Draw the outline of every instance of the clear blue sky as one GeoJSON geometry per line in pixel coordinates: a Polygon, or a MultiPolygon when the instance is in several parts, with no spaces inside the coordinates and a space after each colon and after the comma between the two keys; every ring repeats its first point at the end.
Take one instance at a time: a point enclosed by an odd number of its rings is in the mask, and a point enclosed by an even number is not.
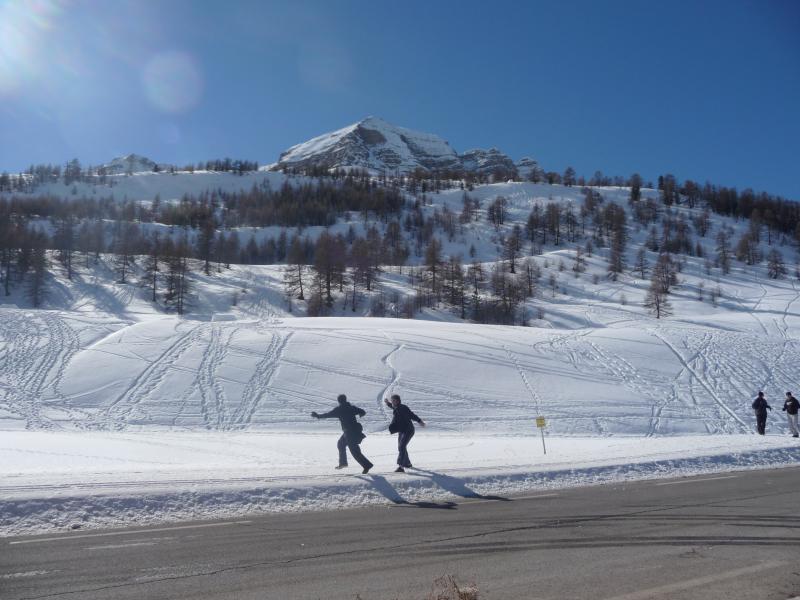
{"type": "Polygon", "coordinates": [[[227,156],[269,163],[291,145],[374,114],[401,126],[440,134],[458,151],[495,145],[516,159],[530,155],[551,171],[573,165],[580,175],[642,173],[648,180],[668,171],[679,177],[763,190],[800,200],[800,1],[569,1],[539,2],[431,1],[243,2],[163,1],[0,0],[0,170],[18,171],[32,163],[62,163],[76,156],[85,164],[98,164],[130,151],[177,164],[227,156]]]}

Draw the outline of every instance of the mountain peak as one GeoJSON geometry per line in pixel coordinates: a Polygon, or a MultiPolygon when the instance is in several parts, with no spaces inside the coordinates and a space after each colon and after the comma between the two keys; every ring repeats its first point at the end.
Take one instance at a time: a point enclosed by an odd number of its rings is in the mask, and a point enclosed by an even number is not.
{"type": "Polygon", "coordinates": [[[412,130],[396,126],[378,117],[368,116],[360,121],[344,128],[317,137],[292,147],[280,155],[276,168],[290,167],[323,166],[330,168],[341,168],[355,167],[383,171],[409,172],[419,168],[427,170],[445,169],[458,167],[460,162],[457,154],[446,141],[436,135],[412,130]]]}
{"type": "Polygon", "coordinates": [[[101,166],[108,175],[147,172],[152,172],[157,164],[149,158],[133,153],[114,158],[109,162],[101,166]]]}
{"type": "Polygon", "coordinates": [[[495,147],[488,149],[472,149],[460,155],[442,138],[434,134],[417,131],[394,125],[379,117],[368,116],[361,120],[341,129],[319,136],[290,148],[281,154],[279,160],[272,168],[276,170],[284,168],[302,168],[313,166],[328,168],[362,168],[379,172],[412,172],[418,169],[428,171],[461,170],[482,175],[502,173],[510,174],[518,169],[511,158],[495,147]]]}

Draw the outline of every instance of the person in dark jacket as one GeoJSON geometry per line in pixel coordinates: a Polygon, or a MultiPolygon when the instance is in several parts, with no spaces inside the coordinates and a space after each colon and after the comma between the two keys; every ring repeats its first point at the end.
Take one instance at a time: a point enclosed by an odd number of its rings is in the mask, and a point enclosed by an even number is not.
{"type": "Polygon", "coordinates": [[[357,416],[362,418],[366,414],[364,410],[349,403],[345,395],[341,394],[337,398],[339,405],[329,412],[321,414],[312,411],[311,416],[318,419],[339,418],[343,433],[337,443],[339,454],[339,463],[337,469],[348,467],[346,448],[363,469],[362,473],[367,474],[374,465],[361,453],[360,444],[365,437],[362,426],[357,420],[357,416]]]}
{"type": "Polygon", "coordinates": [[[395,472],[404,472],[406,468],[412,467],[407,451],[407,447],[411,439],[415,435],[414,421],[425,427],[425,422],[420,418],[407,406],[402,403],[399,395],[393,394],[390,400],[385,399],[385,404],[393,410],[393,419],[389,426],[390,434],[398,433],[398,455],[397,462],[398,466],[395,472]]]}
{"type": "Polygon", "coordinates": [[[790,430],[793,437],[799,437],[798,422],[798,412],[800,409],[800,402],[793,396],[791,392],[786,392],[786,399],[782,410],[786,412],[790,430]]]}
{"type": "Polygon", "coordinates": [[[767,410],[771,410],[771,406],[766,401],[763,391],[759,391],[757,397],[752,404],[752,408],[754,409],[756,415],[758,432],[761,436],[765,434],[765,428],[767,417],[767,410]]]}

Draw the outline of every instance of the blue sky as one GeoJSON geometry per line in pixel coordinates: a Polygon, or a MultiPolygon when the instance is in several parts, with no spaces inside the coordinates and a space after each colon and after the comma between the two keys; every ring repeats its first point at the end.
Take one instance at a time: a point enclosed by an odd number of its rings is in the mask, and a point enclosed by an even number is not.
{"type": "Polygon", "coordinates": [[[0,170],[16,171],[34,163],[63,163],[76,156],[85,164],[98,164],[130,151],[177,164],[227,156],[268,163],[293,144],[373,115],[406,127],[439,134],[457,150],[496,146],[516,159],[531,155],[550,171],[573,165],[580,175],[642,173],[648,180],[670,171],[678,177],[763,190],[800,200],[800,1],[718,1],[472,2],[374,1],[272,2],[138,1],[0,0],[0,170]]]}

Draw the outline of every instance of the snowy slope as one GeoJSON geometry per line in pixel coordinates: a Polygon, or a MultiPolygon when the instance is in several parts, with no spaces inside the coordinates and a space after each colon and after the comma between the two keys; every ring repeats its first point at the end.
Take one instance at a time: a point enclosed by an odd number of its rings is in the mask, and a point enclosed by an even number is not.
{"type": "MultiPolygon", "coordinates": [[[[335,394],[344,392],[371,409],[366,421],[370,430],[385,430],[386,413],[379,401],[390,391],[406,396],[442,430],[505,433],[529,433],[531,416],[550,415],[552,433],[572,435],[652,435],[702,433],[741,433],[751,430],[751,396],[762,387],[776,404],[784,389],[791,389],[800,363],[794,337],[772,339],[753,330],[750,319],[762,319],[767,327],[770,312],[776,313],[798,297],[793,294],[762,303],[763,309],[727,321],[727,327],[656,321],[635,312],[594,307],[592,313],[575,315],[590,325],[571,330],[468,325],[389,319],[337,318],[238,319],[229,312],[222,320],[200,321],[160,315],[134,322],[97,314],[0,309],[4,364],[0,408],[5,429],[122,430],[163,427],[216,429],[306,430],[310,426],[307,415],[328,405],[335,394]]],[[[775,422],[772,430],[785,431],[784,422],[775,422]]],[[[794,315],[787,317],[787,329],[795,327],[794,315]]]]}
{"type": "MultiPolygon", "coordinates": [[[[177,200],[185,195],[196,196],[210,190],[220,190],[228,192],[246,191],[257,185],[267,182],[275,188],[280,186],[285,180],[285,176],[280,173],[263,171],[249,172],[239,175],[229,172],[215,172],[203,171],[170,173],[166,172],[155,172],[151,169],[127,175],[123,174],[108,176],[105,183],[101,183],[99,178],[94,183],[78,182],[66,185],[61,181],[54,183],[46,183],[38,186],[29,194],[14,193],[19,197],[45,195],[64,198],[78,199],[84,197],[106,198],[111,196],[117,200],[152,201],[157,194],[164,200],[177,200]]],[[[295,178],[297,182],[305,178],[295,178]]]]}
{"type": "MultiPolygon", "coordinates": [[[[81,261],[72,282],[56,266],[44,310],[30,310],[20,286],[0,309],[0,428],[3,432],[0,533],[63,527],[245,513],[249,510],[291,510],[387,500],[379,485],[360,479],[331,479],[327,474],[337,425],[310,421],[309,411],[326,409],[341,391],[366,409],[367,451],[382,473],[391,468],[393,439],[386,432],[388,416],[379,401],[388,393],[399,392],[430,425],[414,442],[419,462],[440,474],[396,483],[405,498],[456,496],[467,487],[484,493],[546,488],[565,484],[795,463],[799,453],[779,410],[783,393],[794,386],[800,366],[800,289],[794,279],[767,280],[764,265],[745,267],[736,261],[730,275],[706,274],[702,259],[687,257],[672,299],[676,315],[657,321],[641,307],[648,283],[629,270],[615,283],[605,278],[607,248],[598,248],[579,277],[570,271],[575,247],[563,243],[534,258],[542,269],[539,293],[526,304],[529,327],[482,326],[463,322],[445,307],[425,310],[418,321],[367,318],[368,300],[354,313],[337,299],[332,319],[304,319],[304,303],[285,303],[280,266],[238,266],[207,276],[194,272],[195,292],[190,313],[182,319],[149,302],[145,290],[117,282],[107,260],[87,268],[81,261]],[[774,407],[766,439],[753,436],[752,396],[762,388],[774,407]],[[532,418],[540,413],[548,419],[547,435],[553,449],[546,463],[536,452],[539,442],[532,418]],[[161,439],[171,459],[144,458],[134,449],[161,439]],[[188,454],[220,456],[207,470],[188,454]],[[707,292],[717,284],[723,293],[717,307],[709,302],[707,292]],[[304,450],[286,450],[298,435],[304,450]],[[184,456],[177,447],[194,449],[184,456]]],[[[444,239],[444,254],[474,252],[477,260],[495,261],[502,238],[516,224],[524,224],[532,206],[555,202],[578,209],[582,196],[579,189],[528,183],[502,183],[477,187],[470,193],[485,206],[500,195],[507,199],[508,220],[496,229],[481,218],[444,239]]],[[[150,200],[158,193],[164,200],[214,187],[242,190],[266,180],[278,187],[287,176],[263,171],[242,176],[217,173],[143,174],[116,177],[113,188],[76,184],[78,192],[150,200]]],[[[378,287],[391,302],[412,293],[407,270],[387,269],[378,287]]],[[[460,210],[462,189],[432,193],[422,211],[460,210]]],[[[713,233],[725,225],[740,234],[748,224],[715,217],[711,235],[699,240],[708,253],[713,250],[713,233]]],[[[628,264],[648,232],[631,223],[628,264]]],[[[603,196],[626,207],[628,189],[603,188],[603,196]]],[[[362,235],[364,224],[356,218],[330,228],[343,233],[351,225],[362,235]]],[[[277,235],[274,229],[241,231],[243,237],[277,235]]],[[[791,261],[793,248],[778,238],[773,244],[791,261]]],[[[676,212],[690,218],[699,209],[677,207],[676,212]]],[[[306,228],[302,233],[315,237],[323,228],[306,228]]]]}

